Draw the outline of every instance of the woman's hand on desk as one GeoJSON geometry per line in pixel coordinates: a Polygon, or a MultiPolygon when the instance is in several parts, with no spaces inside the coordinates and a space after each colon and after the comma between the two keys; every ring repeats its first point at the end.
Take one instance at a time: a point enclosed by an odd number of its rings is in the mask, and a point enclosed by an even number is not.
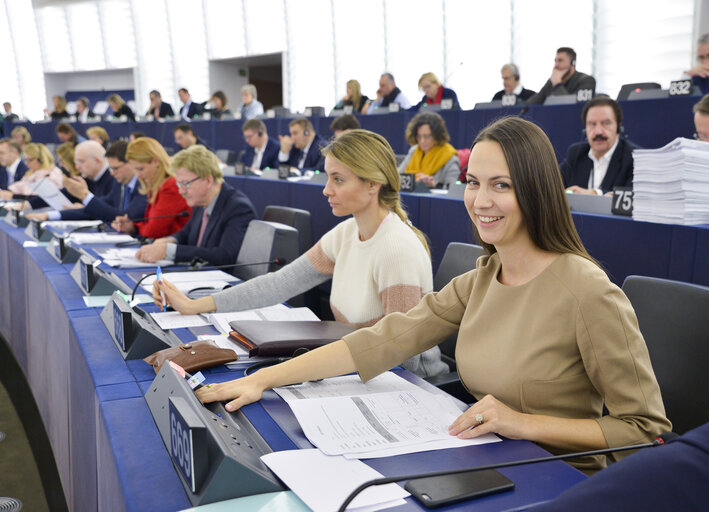
{"type": "Polygon", "coordinates": [[[243,406],[260,400],[263,392],[266,388],[256,377],[258,373],[242,378],[218,384],[210,384],[201,388],[196,391],[196,397],[204,403],[208,403],[218,401],[232,400],[226,404],[226,409],[229,411],[237,410],[243,406]]]}
{"type": "Polygon", "coordinates": [[[127,215],[117,216],[110,226],[117,231],[132,234],[137,231],[134,224],[127,215]]]}
{"type": "Polygon", "coordinates": [[[511,439],[531,439],[525,429],[529,415],[517,412],[508,407],[491,395],[487,395],[471,406],[467,411],[457,418],[453,424],[449,426],[449,433],[463,439],[474,438],[487,433],[495,433],[511,439]]]}
{"type": "Polygon", "coordinates": [[[153,296],[154,302],[162,311],[162,297],[161,292],[164,294],[167,305],[184,315],[191,315],[216,311],[216,305],[213,298],[209,296],[193,300],[189,298],[178,289],[175,285],[164,279],[154,281],[153,286],[153,296]]]}

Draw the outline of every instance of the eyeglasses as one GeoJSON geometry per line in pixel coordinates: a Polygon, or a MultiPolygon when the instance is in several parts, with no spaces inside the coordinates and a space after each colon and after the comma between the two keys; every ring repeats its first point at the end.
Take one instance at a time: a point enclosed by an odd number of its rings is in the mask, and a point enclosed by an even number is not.
{"type": "Polygon", "coordinates": [[[201,177],[197,177],[193,179],[186,182],[177,182],[177,186],[181,189],[186,190],[191,186],[191,184],[200,179],[201,179],[201,177]]]}
{"type": "Polygon", "coordinates": [[[109,167],[109,171],[114,173],[119,171],[122,167],[126,165],[126,162],[122,162],[119,166],[115,167],[109,167]]]}

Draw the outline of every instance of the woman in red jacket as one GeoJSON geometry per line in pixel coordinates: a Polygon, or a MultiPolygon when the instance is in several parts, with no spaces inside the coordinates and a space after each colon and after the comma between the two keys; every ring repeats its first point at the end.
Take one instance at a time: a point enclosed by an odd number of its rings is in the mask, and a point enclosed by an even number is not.
{"type": "Polygon", "coordinates": [[[147,220],[140,222],[133,222],[125,215],[117,217],[112,224],[113,229],[134,235],[139,235],[149,238],[159,238],[169,236],[178,231],[187,223],[191,214],[191,209],[179,192],[175,178],[169,170],[169,156],[159,142],[152,138],[142,137],[127,145],[126,160],[135,170],[141,186],[140,192],[147,194],[148,202],[144,216],[147,220]],[[176,216],[185,211],[190,215],[176,216]]]}

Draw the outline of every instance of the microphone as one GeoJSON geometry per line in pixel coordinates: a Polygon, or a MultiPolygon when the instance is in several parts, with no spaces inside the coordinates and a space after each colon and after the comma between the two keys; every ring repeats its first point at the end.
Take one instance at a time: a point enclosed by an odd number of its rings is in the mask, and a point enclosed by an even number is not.
{"type": "MultiPolygon", "coordinates": [[[[285,265],[288,261],[284,258],[278,258],[268,261],[249,263],[238,263],[216,266],[205,266],[207,262],[200,258],[194,258],[187,270],[198,271],[203,271],[231,268],[236,268],[259,265],[285,265]],[[200,266],[194,266],[201,264],[200,266]]],[[[136,292],[142,281],[151,276],[156,274],[156,272],[152,272],[145,275],[137,282],[132,291],[131,297],[131,301],[134,299],[136,292]]],[[[171,273],[185,271],[182,269],[177,269],[173,270],[163,270],[162,273],[171,273]]]]}
{"type": "Polygon", "coordinates": [[[99,232],[105,232],[108,226],[107,222],[103,222],[97,225],[90,225],[80,226],[73,229],[66,233],[64,236],[67,237],[76,232],[93,229],[94,228],[99,232]]]}
{"type": "Polygon", "coordinates": [[[188,217],[192,214],[187,210],[182,211],[176,214],[166,215],[154,216],[138,217],[140,218],[129,219],[130,221],[135,223],[138,222],[142,222],[155,219],[168,218],[173,218],[188,217]]]}
{"type": "Polygon", "coordinates": [[[424,473],[397,476],[374,479],[362,484],[350,493],[338,510],[338,512],[344,512],[347,507],[358,494],[370,486],[387,484],[405,480],[412,480],[470,472],[475,472],[515,466],[525,465],[551,461],[572,459],[587,456],[596,455],[661,446],[680,436],[673,432],[666,432],[657,436],[654,441],[647,443],[580,452],[554,456],[550,456],[491,464],[486,465],[424,473]]]}

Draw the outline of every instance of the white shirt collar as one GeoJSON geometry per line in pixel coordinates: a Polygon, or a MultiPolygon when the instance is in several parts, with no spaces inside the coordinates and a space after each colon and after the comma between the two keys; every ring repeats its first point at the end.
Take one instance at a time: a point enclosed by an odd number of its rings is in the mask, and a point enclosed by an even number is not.
{"type": "Polygon", "coordinates": [[[592,148],[589,149],[588,157],[596,164],[604,164],[607,166],[609,161],[611,158],[619,142],[620,138],[618,137],[613,145],[604,155],[597,159],[594,153],[592,148]]]}
{"type": "Polygon", "coordinates": [[[513,90],[513,94],[518,95],[522,93],[523,87],[521,83],[521,81],[516,88],[513,90]]]}
{"type": "Polygon", "coordinates": [[[104,166],[104,168],[94,177],[92,181],[97,182],[101,179],[101,178],[108,170],[108,166],[104,166]]]}

